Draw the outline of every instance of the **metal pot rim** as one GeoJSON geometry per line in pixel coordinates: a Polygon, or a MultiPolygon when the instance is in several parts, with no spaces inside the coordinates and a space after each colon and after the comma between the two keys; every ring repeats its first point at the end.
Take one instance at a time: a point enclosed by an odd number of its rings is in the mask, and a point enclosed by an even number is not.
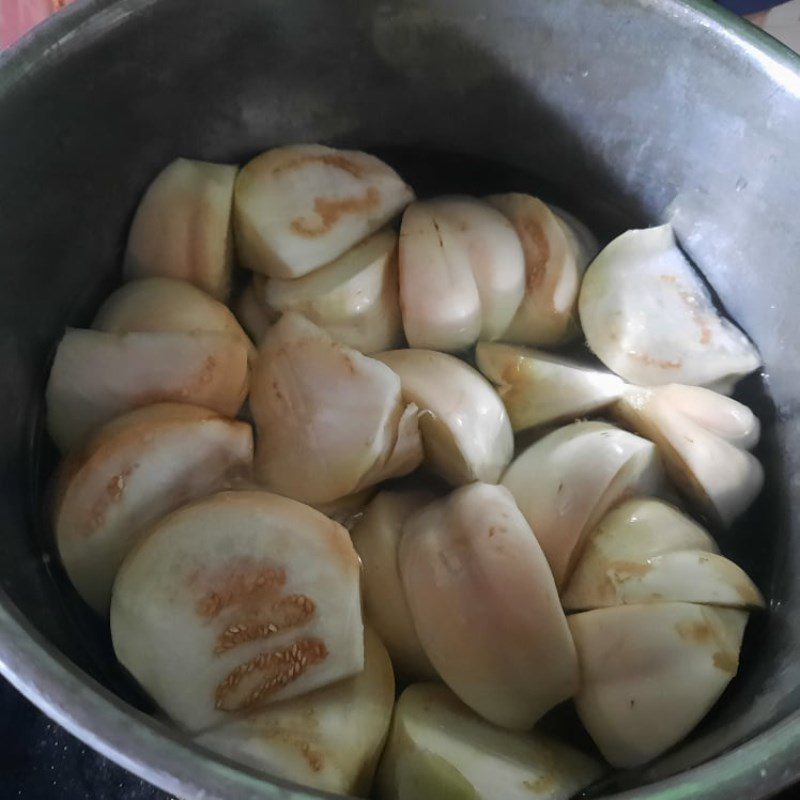
{"type": "MultiPolygon", "coordinates": [[[[178,797],[200,797],[210,800],[254,800],[269,795],[282,800],[335,797],[273,778],[267,780],[256,773],[212,754],[182,738],[178,731],[129,707],[69,661],[31,626],[0,588],[0,673],[19,691],[65,729],[117,764],[178,797]],[[99,719],[105,722],[100,730],[96,724],[99,719]]],[[[794,712],[767,731],[757,735],[740,746],[701,765],[654,784],[613,795],[618,800],[727,800],[731,797],[748,797],[769,776],[771,791],[779,791],[800,778],[800,712],[794,712]]],[[[143,12],[161,0],[84,0],[69,6],[23,37],[12,49],[0,55],[0,98],[43,64],[45,68],[122,24],[130,16],[143,12]]],[[[741,51],[777,83],[800,96],[800,57],[775,39],[709,0],[638,0],[658,13],[683,16],[721,35],[733,47],[741,51]]]]}

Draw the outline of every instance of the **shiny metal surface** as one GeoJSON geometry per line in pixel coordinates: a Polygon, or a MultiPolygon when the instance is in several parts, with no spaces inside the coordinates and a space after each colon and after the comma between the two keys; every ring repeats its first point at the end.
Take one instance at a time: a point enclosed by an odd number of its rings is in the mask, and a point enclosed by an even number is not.
{"type": "Polygon", "coordinates": [[[558,187],[566,205],[604,231],[671,219],[684,246],[713,284],[723,303],[759,344],[765,360],[770,396],[753,395],[769,429],[761,453],[768,463],[767,496],[723,547],[746,564],[770,601],[771,613],[751,626],[741,675],[719,708],[688,743],[639,773],[616,776],[602,789],[625,798],[763,798],[800,776],[800,520],[799,327],[795,319],[800,290],[800,58],[711,3],[673,0],[375,0],[237,0],[236,4],[191,0],[82,0],[0,57],[0,394],[0,664],[3,674],[55,719],[113,760],[182,798],[307,798],[314,793],[258,779],[185,744],[168,727],[146,715],[147,703],[119,674],[97,625],[80,613],[53,559],[41,510],[41,480],[51,457],[40,441],[39,406],[50,351],[66,322],[81,324],[116,277],[125,231],[141,190],[160,166],[176,155],[235,161],[273,144],[303,139],[372,147],[416,147],[501,160],[558,187]]]}

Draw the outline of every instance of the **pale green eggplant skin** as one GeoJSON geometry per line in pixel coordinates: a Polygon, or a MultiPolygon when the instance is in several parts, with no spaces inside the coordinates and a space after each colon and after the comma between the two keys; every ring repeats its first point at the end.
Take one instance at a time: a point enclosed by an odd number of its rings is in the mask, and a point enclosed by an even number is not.
{"type": "Polygon", "coordinates": [[[599,778],[605,770],[600,761],[537,731],[512,732],[496,727],[477,716],[443,685],[430,683],[418,683],[407,688],[398,700],[388,741],[376,776],[375,795],[378,800],[494,800],[499,797],[514,800],[566,800],[599,778]]]}

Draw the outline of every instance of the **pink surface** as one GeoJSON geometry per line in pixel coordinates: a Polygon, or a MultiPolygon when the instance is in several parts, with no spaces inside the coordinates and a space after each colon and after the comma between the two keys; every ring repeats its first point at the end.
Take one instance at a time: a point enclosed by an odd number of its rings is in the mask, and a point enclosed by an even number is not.
{"type": "Polygon", "coordinates": [[[43,20],[52,13],[73,0],[0,0],[0,49],[9,46],[32,27],[43,20]]]}

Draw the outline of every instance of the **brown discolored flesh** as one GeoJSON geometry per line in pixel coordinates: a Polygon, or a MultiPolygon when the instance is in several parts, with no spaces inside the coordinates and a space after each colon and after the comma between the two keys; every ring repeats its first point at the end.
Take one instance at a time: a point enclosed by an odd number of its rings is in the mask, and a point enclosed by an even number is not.
{"type": "Polygon", "coordinates": [[[251,710],[304,693],[358,672],[363,666],[363,638],[358,581],[358,559],[345,529],[307,506],[267,492],[241,491],[218,494],[178,510],[155,525],[142,543],[126,559],[115,583],[111,611],[112,636],[117,657],[171,717],[190,730],[200,731],[224,721],[230,714],[251,710]]]}
{"type": "MultiPolygon", "coordinates": [[[[215,708],[227,711],[249,710],[261,704],[286,687],[310,669],[327,658],[328,652],[324,642],[314,639],[297,639],[286,647],[261,653],[236,667],[218,684],[215,693],[215,708]]],[[[228,647],[214,647],[214,653],[219,653],[256,638],[267,638],[273,630],[277,633],[283,627],[279,624],[280,614],[276,617],[273,607],[268,613],[268,618],[276,621],[259,625],[262,636],[239,639],[228,647]]],[[[304,618],[296,619],[293,624],[285,625],[283,629],[296,627],[308,619],[308,615],[304,618]]]]}

